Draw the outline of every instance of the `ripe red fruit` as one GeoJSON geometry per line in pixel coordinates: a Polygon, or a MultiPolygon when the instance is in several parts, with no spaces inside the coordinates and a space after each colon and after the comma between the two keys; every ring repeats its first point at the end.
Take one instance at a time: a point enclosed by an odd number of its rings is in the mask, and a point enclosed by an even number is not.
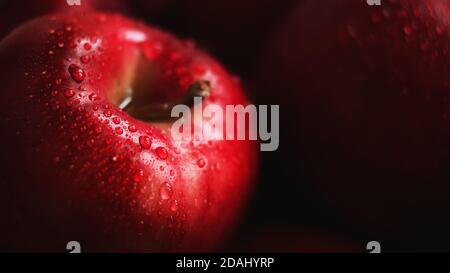
{"type": "Polygon", "coordinates": [[[449,55],[450,45],[449,31],[450,1],[429,1],[410,0],[382,1],[382,6],[368,6],[365,1],[353,0],[335,0],[315,1],[311,0],[300,4],[285,25],[274,38],[265,55],[260,76],[262,90],[258,92],[261,103],[280,103],[284,118],[281,128],[285,129],[284,147],[289,147],[288,154],[296,153],[296,160],[293,170],[305,176],[306,181],[314,183],[332,205],[351,219],[377,231],[388,231],[396,236],[407,234],[411,230],[420,231],[428,228],[439,229],[449,222],[441,217],[449,212],[450,174],[449,71],[450,59],[449,55]]]}
{"type": "Polygon", "coordinates": [[[120,16],[85,13],[56,15],[35,20],[20,27],[0,43],[0,80],[2,87],[0,106],[3,150],[1,158],[0,195],[2,222],[0,229],[2,250],[64,251],[67,241],[80,241],[83,251],[203,251],[218,248],[234,226],[245,202],[256,171],[257,144],[250,141],[174,141],[170,133],[172,121],[164,106],[178,101],[199,82],[209,82],[209,95],[203,99],[205,104],[231,105],[248,103],[238,83],[213,59],[199,50],[155,28],[145,26],[120,16]],[[131,103],[126,107],[120,104],[131,97],[131,103]]]}

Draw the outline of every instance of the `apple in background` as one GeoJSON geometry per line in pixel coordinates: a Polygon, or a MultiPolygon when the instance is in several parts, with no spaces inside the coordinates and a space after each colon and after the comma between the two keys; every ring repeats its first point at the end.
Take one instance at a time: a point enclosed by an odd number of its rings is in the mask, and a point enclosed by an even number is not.
{"type": "MultiPolygon", "coordinates": [[[[141,5],[142,17],[150,22],[155,23],[173,31],[182,37],[193,38],[203,47],[215,54],[229,67],[243,76],[249,75],[254,66],[263,44],[271,32],[292,5],[301,0],[287,0],[283,1],[267,0],[248,0],[244,1],[226,0],[217,0],[213,1],[203,0],[175,0],[156,1],[159,3],[164,2],[161,12],[156,18],[152,14],[146,18],[149,8],[145,7],[150,1],[139,0],[136,5],[141,5]]],[[[155,9],[151,5],[150,10],[155,9]]]]}
{"type": "Polygon", "coordinates": [[[117,11],[125,13],[129,10],[124,3],[118,0],[80,0],[80,5],[68,5],[67,0],[47,0],[43,1],[27,0],[16,1],[10,0],[0,0],[0,37],[3,37],[16,27],[25,21],[33,19],[36,17],[44,15],[48,13],[59,11],[61,12],[71,10],[86,10],[95,8],[104,11],[117,11]]]}
{"type": "Polygon", "coordinates": [[[94,13],[79,14],[70,12],[40,18],[21,26],[0,43],[0,79],[2,86],[0,105],[3,150],[1,155],[0,184],[0,212],[2,216],[0,249],[4,251],[64,251],[68,241],[80,241],[83,251],[93,252],[102,251],[138,252],[145,251],[205,251],[219,249],[237,222],[250,192],[257,168],[257,143],[253,141],[175,141],[170,132],[172,121],[166,107],[183,100],[191,104],[194,94],[203,94],[205,106],[212,103],[221,106],[248,103],[238,82],[212,58],[195,47],[153,27],[149,27],[117,15],[94,13]]]}
{"type": "Polygon", "coordinates": [[[295,154],[296,160],[279,160],[291,174],[314,185],[328,203],[349,221],[372,231],[400,238],[446,242],[449,224],[445,216],[450,212],[449,196],[450,192],[450,95],[449,91],[450,51],[450,1],[414,0],[383,1],[381,6],[370,6],[360,0],[311,0],[301,3],[284,23],[265,51],[258,75],[258,103],[279,104],[283,114],[281,144],[286,148],[279,156],[284,159],[295,154]]]}

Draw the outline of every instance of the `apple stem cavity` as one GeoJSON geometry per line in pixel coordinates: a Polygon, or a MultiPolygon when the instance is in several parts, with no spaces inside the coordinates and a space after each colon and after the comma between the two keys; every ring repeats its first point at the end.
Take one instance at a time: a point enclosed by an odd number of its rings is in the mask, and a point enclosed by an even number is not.
{"type": "Polygon", "coordinates": [[[121,109],[133,117],[143,121],[149,122],[154,121],[166,121],[172,119],[171,114],[171,109],[176,105],[185,105],[189,107],[193,107],[195,103],[194,97],[198,97],[205,98],[209,96],[211,92],[211,85],[209,81],[203,80],[198,80],[189,86],[184,96],[174,103],[167,103],[148,105],[134,105],[131,93],[123,99],[119,106],[121,109]]]}

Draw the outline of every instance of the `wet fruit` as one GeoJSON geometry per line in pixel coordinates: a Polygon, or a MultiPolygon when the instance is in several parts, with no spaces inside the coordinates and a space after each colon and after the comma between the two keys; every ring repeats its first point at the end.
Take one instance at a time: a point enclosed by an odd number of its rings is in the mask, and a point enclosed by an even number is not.
{"type": "Polygon", "coordinates": [[[448,201],[450,172],[449,82],[448,77],[450,58],[449,15],[450,1],[421,1],[411,0],[383,1],[381,6],[368,6],[366,1],[350,0],[330,1],[306,1],[299,6],[278,33],[267,50],[260,73],[261,87],[259,94],[261,102],[280,103],[280,109],[284,109],[284,145],[290,147],[289,154],[296,152],[298,160],[290,165],[302,180],[315,185],[326,201],[350,223],[358,223],[366,229],[396,237],[424,238],[431,234],[442,241],[450,225],[444,216],[450,209],[448,201]]]}
{"type": "Polygon", "coordinates": [[[198,251],[217,249],[232,230],[247,198],[256,171],[257,159],[257,144],[249,141],[175,141],[169,131],[173,120],[166,110],[166,106],[184,97],[196,82],[208,82],[210,89],[203,103],[222,105],[248,104],[240,85],[211,57],[166,33],[119,16],[99,13],[67,13],[47,16],[21,26],[0,43],[0,81],[2,85],[1,111],[2,142],[6,144],[1,157],[0,195],[2,222],[0,229],[2,250],[26,251],[65,251],[66,242],[79,241],[84,251],[198,251]],[[145,54],[149,48],[157,50],[157,54],[145,54]]]}

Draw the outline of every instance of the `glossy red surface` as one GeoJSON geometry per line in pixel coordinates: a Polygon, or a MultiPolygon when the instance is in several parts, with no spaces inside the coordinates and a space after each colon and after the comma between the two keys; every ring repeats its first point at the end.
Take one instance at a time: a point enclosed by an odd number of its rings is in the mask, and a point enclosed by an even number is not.
{"type": "Polygon", "coordinates": [[[1,160],[0,197],[5,205],[0,210],[3,219],[0,232],[7,242],[2,242],[2,250],[63,251],[68,241],[77,240],[81,242],[85,251],[201,251],[217,249],[237,222],[248,197],[257,168],[257,144],[249,141],[173,141],[170,132],[171,121],[145,122],[132,117],[117,106],[127,87],[138,89],[133,99],[142,104],[161,104],[175,101],[184,95],[189,85],[198,80],[210,81],[212,91],[203,104],[248,104],[238,82],[212,58],[196,48],[194,44],[181,41],[155,27],[149,27],[117,15],[68,13],[41,18],[20,27],[0,43],[1,121],[3,150],[1,160]]]}

